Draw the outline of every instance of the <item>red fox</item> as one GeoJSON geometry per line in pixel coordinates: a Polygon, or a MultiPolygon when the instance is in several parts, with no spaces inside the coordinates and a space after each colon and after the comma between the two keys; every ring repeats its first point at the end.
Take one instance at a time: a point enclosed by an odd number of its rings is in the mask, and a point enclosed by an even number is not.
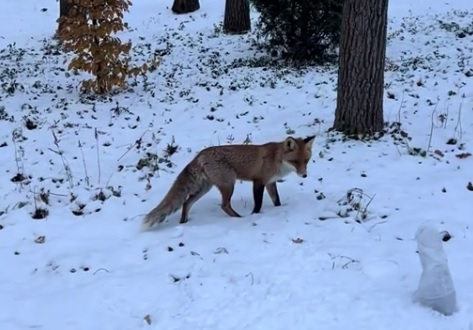
{"type": "Polygon", "coordinates": [[[287,137],[284,142],[271,142],[260,145],[232,145],[208,147],[199,152],[195,157],[181,172],[162,201],[144,217],[141,230],[149,230],[154,224],[163,222],[165,218],[182,207],[181,224],[188,222],[188,214],[192,205],[206,194],[215,185],[220,191],[222,200],[220,208],[231,217],[242,217],[231,207],[231,198],[233,194],[236,180],[253,181],[254,208],[252,213],[259,213],[262,207],[263,195],[265,187],[275,207],[281,205],[276,182],[292,172],[296,172],[300,177],[307,178],[307,165],[312,155],[312,147],[315,136],[304,138],[287,137]]]}

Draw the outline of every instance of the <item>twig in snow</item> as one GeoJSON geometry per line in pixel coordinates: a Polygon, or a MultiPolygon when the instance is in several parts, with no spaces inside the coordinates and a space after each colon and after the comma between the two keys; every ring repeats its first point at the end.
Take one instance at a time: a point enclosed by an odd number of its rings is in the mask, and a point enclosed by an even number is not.
{"type": "Polygon", "coordinates": [[[12,135],[12,141],[14,145],[15,159],[15,161],[17,169],[17,173],[15,177],[15,178],[19,179],[15,182],[18,182],[21,189],[23,186],[23,180],[27,178],[26,177],[24,172],[24,168],[23,159],[25,153],[23,147],[21,146],[17,146],[17,139],[19,139],[22,135],[21,127],[13,130],[12,135]]]}
{"type": "Polygon", "coordinates": [[[73,179],[72,172],[68,163],[64,155],[64,154],[59,145],[59,140],[53,130],[52,129],[52,133],[54,141],[54,145],[56,146],[57,150],[54,150],[50,148],[47,148],[51,151],[59,155],[62,161],[63,166],[66,174],[66,177],[69,183],[71,190],[73,187],[73,179]]]}
{"type": "Polygon", "coordinates": [[[438,117],[438,118],[440,121],[442,128],[446,129],[447,127],[449,115],[449,105],[446,99],[445,104],[445,113],[441,113],[438,117]]]}
{"type": "MultiPolygon", "coordinates": [[[[401,102],[398,111],[398,118],[399,130],[401,130],[401,112],[404,102],[404,92],[402,93],[401,102]]],[[[410,149],[409,144],[407,138],[406,138],[401,134],[400,134],[403,139],[403,140],[406,145],[408,149],[410,149]]],[[[400,156],[403,154],[400,152],[399,148],[396,143],[396,148],[400,156]]]]}
{"type": "Polygon", "coordinates": [[[371,203],[376,195],[370,196],[363,192],[363,190],[359,188],[352,188],[347,191],[344,197],[339,200],[338,203],[340,206],[344,205],[348,205],[352,208],[348,211],[353,211],[353,210],[357,211],[355,218],[355,221],[360,222],[367,218],[368,208],[371,203]],[[367,204],[363,207],[361,202],[364,196],[369,198],[367,204]]]}
{"type": "Polygon", "coordinates": [[[376,226],[380,224],[382,224],[387,223],[386,219],[385,221],[383,221],[376,223],[369,227],[370,228],[366,231],[371,232],[372,229],[376,226]]]}
{"type": "Polygon", "coordinates": [[[100,185],[101,178],[101,174],[100,157],[100,153],[98,137],[98,131],[96,127],[94,133],[94,134],[96,142],[96,149],[97,157],[98,175],[98,184],[100,185]]]}
{"type": "MultiPolygon", "coordinates": [[[[50,192],[48,190],[48,194],[55,196],[62,197],[69,197],[69,195],[62,194],[50,192]]],[[[29,188],[29,192],[34,194],[38,194],[37,195],[41,193],[38,193],[30,189],[29,188]]]]}
{"type": "MultiPolygon", "coordinates": [[[[117,159],[117,162],[121,160],[128,152],[136,146],[140,147],[142,143],[142,139],[145,134],[151,131],[147,130],[145,130],[141,135],[133,144],[129,146],[125,152],[117,159]]],[[[115,172],[116,171],[112,171],[106,183],[107,188],[108,187],[111,180],[115,172]]]]}
{"type": "Polygon", "coordinates": [[[429,153],[431,146],[432,138],[433,134],[434,122],[434,116],[436,112],[437,106],[437,104],[436,104],[432,112],[431,117],[431,124],[429,138],[427,149],[427,154],[429,153]]]}
{"type": "Polygon", "coordinates": [[[34,196],[33,194],[34,208],[36,210],[38,210],[36,198],[37,193],[36,192],[36,187],[35,187],[33,192],[34,196]]]}
{"type": "Polygon", "coordinates": [[[79,148],[81,152],[82,160],[84,169],[86,185],[90,187],[90,180],[88,175],[87,166],[85,160],[85,158],[83,150],[81,141],[79,139],[78,144],[79,148]]]}
{"type": "Polygon", "coordinates": [[[366,205],[364,209],[366,212],[368,207],[374,199],[376,195],[376,194],[371,197],[365,194],[364,195],[366,196],[370,198],[370,199],[366,205]]]}
{"type": "Polygon", "coordinates": [[[142,139],[144,135],[148,132],[149,132],[149,130],[145,130],[141,135],[131,146],[129,146],[125,153],[116,160],[119,161],[120,161],[131,149],[137,145],[141,144],[142,139]]]}
{"type": "Polygon", "coordinates": [[[252,272],[249,273],[244,276],[246,277],[251,276],[251,284],[253,287],[254,283],[254,276],[252,272]]]}
{"type": "Polygon", "coordinates": [[[107,271],[105,272],[109,273],[109,270],[105,268],[100,268],[98,269],[92,274],[95,275],[100,271],[107,271]]]}
{"type": "Polygon", "coordinates": [[[24,156],[24,152],[21,148],[21,150],[17,147],[16,140],[13,136],[12,138],[12,141],[14,145],[15,153],[15,160],[17,169],[17,173],[22,174],[23,174],[24,171],[22,161],[20,165],[20,161],[23,159],[19,157],[24,156]],[[19,155],[20,153],[21,155],[21,156],[19,155]]]}
{"type": "MultiPolygon", "coordinates": [[[[349,261],[345,263],[340,267],[343,269],[347,269],[349,264],[356,263],[360,263],[360,261],[359,261],[347,256],[341,255],[334,256],[330,253],[328,253],[329,257],[333,260],[337,259],[348,259],[349,261]]],[[[332,264],[332,269],[335,269],[335,260],[332,264]]]]}
{"type": "Polygon", "coordinates": [[[398,111],[398,122],[400,125],[401,121],[401,112],[404,101],[404,91],[402,94],[401,101],[398,111]]]}
{"type": "Polygon", "coordinates": [[[463,101],[465,97],[465,94],[462,94],[462,98],[459,107],[459,111],[457,119],[457,122],[454,131],[456,136],[457,132],[457,129],[459,132],[459,139],[461,142],[463,135],[462,125],[461,123],[462,105],[463,101]]]}
{"type": "MultiPolygon", "coordinates": [[[[33,197],[34,207],[34,211],[32,215],[32,218],[35,219],[43,219],[48,216],[49,212],[46,208],[42,208],[38,207],[37,203],[36,190],[36,186],[35,188],[33,197]]],[[[46,200],[43,200],[41,194],[38,194],[44,203],[47,204],[47,194],[45,197],[46,200]]]]}
{"type": "Polygon", "coordinates": [[[184,277],[177,276],[172,274],[170,274],[168,275],[172,278],[173,282],[174,283],[181,282],[179,281],[184,281],[185,279],[189,279],[191,277],[191,273],[190,273],[184,277]]]}
{"type": "Polygon", "coordinates": [[[347,268],[349,264],[354,263],[359,263],[359,261],[357,260],[351,259],[351,260],[344,264],[343,264],[341,268],[344,269],[346,269],[347,268]]]}
{"type": "Polygon", "coordinates": [[[109,184],[115,172],[116,171],[112,171],[105,185],[105,187],[109,187],[109,184]]]}

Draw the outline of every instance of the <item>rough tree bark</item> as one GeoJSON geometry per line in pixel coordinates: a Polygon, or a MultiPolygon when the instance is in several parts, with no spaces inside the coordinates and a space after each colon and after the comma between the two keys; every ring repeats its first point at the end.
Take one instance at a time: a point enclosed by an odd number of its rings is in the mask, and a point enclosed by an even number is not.
{"type": "Polygon", "coordinates": [[[172,12],[176,14],[184,14],[194,12],[200,9],[200,5],[199,0],[174,0],[172,8],[172,12]]]}
{"type": "Polygon", "coordinates": [[[249,0],[226,0],[225,4],[225,8],[223,28],[224,33],[233,34],[243,34],[249,32],[251,29],[250,13],[249,0]]]}
{"type": "Polygon", "coordinates": [[[58,23],[58,30],[61,29],[61,26],[62,20],[60,19],[67,16],[72,17],[81,14],[79,6],[75,3],[79,3],[77,1],[71,0],[59,0],[59,17],[57,21],[58,23]]]}
{"type": "Polygon", "coordinates": [[[70,10],[73,6],[73,4],[72,0],[60,0],[59,2],[60,10],[59,17],[67,16],[68,15],[70,10]]]}
{"type": "Polygon", "coordinates": [[[345,0],[344,5],[341,31],[339,61],[338,83],[337,104],[333,128],[349,135],[363,135],[383,131],[383,105],[384,73],[387,31],[388,0],[345,0]]]}

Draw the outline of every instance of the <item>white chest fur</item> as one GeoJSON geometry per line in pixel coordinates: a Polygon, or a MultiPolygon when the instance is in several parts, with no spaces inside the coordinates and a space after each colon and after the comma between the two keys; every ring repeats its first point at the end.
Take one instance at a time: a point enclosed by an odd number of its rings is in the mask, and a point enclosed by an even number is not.
{"type": "Polygon", "coordinates": [[[280,180],[292,172],[295,172],[296,170],[292,165],[284,161],[280,164],[278,173],[275,175],[270,179],[270,183],[280,180]]]}

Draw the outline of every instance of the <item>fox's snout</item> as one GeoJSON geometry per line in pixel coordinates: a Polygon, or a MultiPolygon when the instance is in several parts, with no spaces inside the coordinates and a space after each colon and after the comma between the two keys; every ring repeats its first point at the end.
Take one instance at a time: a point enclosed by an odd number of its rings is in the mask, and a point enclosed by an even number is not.
{"type": "Polygon", "coordinates": [[[306,178],[308,176],[307,174],[307,170],[305,169],[297,169],[297,171],[296,171],[298,176],[302,178],[306,178]]]}

